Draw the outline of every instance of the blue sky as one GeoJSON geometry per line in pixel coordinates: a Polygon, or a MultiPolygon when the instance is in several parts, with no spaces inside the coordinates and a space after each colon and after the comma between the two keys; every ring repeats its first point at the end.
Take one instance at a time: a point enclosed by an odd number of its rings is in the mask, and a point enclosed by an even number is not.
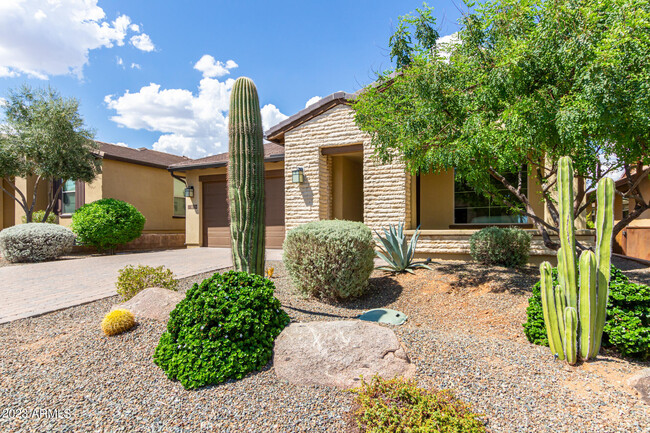
{"type": "MultiPolygon", "coordinates": [[[[6,95],[7,90],[26,82],[37,87],[51,85],[64,95],[78,98],[81,103],[81,113],[99,140],[199,157],[227,150],[226,120],[229,89],[233,80],[242,75],[254,79],[258,88],[266,128],[303,108],[307,102],[339,90],[353,92],[374,80],[376,72],[391,67],[387,43],[398,18],[422,5],[421,1],[372,1],[368,0],[326,1],[160,1],[34,0],[1,0],[0,5],[0,97],[6,95]]],[[[441,36],[457,31],[462,2],[442,1],[433,2],[441,36]]]]}

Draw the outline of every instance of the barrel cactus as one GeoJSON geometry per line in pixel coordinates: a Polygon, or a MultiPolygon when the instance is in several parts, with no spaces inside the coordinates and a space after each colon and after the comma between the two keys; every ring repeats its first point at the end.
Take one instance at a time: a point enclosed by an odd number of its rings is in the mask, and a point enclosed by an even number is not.
{"type": "Polygon", "coordinates": [[[133,313],[125,309],[117,309],[110,312],[106,315],[101,323],[101,327],[105,334],[109,336],[117,335],[127,331],[135,326],[135,317],[133,313]]]}
{"type": "Polygon", "coordinates": [[[229,154],[228,177],[228,194],[230,213],[231,245],[233,263],[235,270],[263,275],[265,260],[265,229],[263,131],[257,90],[252,80],[241,76],[235,82],[231,91],[229,118],[229,154]]]}
{"type": "Polygon", "coordinates": [[[558,175],[559,233],[561,246],[557,253],[559,286],[553,286],[551,263],[545,262],[540,265],[543,314],[550,348],[553,354],[573,365],[578,359],[587,360],[596,357],[600,349],[606,314],[612,244],[614,192],[614,181],[605,177],[598,182],[597,191],[596,251],[584,250],[577,259],[574,225],[573,206],[574,201],[572,160],[568,157],[564,157],[559,160],[558,175]]]}

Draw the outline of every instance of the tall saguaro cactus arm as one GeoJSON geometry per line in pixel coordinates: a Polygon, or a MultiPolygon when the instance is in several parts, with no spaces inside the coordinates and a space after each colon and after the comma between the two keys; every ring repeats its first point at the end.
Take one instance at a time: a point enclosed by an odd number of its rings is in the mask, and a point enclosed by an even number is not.
{"type": "Polygon", "coordinates": [[[262,275],[264,271],[265,248],[264,165],[262,123],[257,90],[253,81],[245,77],[240,77],[235,82],[231,91],[229,118],[229,145],[228,190],[232,252],[233,264],[236,270],[262,275]]]}
{"type": "Polygon", "coordinates": [[[557,253],[559,286],[552,287],[551,265],[545,261],[540,267],[543,311],[549,343],[552,351],[560,359],[565,359],[570,364],[575,364],[579,358],[585,360],[596,357],[599,352],[605,320],[609,285],[613,224],[614,181],[606,177],[598,183],[597,193],[596,252],[584,251],[581,255],[577,266],[575,234],[573,222],[573,169],[570,157],[562,157],[558,164],[558,190],[560,222],[559,234],[561,246],[557,253]]]}

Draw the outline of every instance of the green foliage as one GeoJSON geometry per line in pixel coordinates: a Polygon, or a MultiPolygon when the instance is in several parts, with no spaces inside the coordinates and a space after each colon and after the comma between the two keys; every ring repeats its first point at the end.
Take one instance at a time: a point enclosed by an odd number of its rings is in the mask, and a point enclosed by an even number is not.
{"type": "MultiPolygon", "coordinates": [[[[624,356],[643,359],[647,359],[650,355],[650,287],[633,283],[617,268],[612,265],[609,289],[609,302],[607,308],[607,318],[605,324],[603,338],[603,346],[614,348],[624,356]]],[[[525,335],[531,343],[548,347],[548,343],[542,309],[540,285],[538,281],[533,287],[527,310],[527,322],[523,324],[525,335]]],[[[553,284],[558,284],[557,269],[553,267],[552,272],[553,284]]]]}
{"type": "Polygon", "coordinates": [[[515,227],[499,228],[501,227],[487,227],[472,234],[470,238],[470,253],[473,259],[483,264],[490,265],[497,265],[509,267],[519,267],[525,265],[528,261],[530,249],[531,235],[520,229],[515,227]]]}
{"type": "Polygon", "coordinates": [[[369,277],[374,267],[375,245],[371,230],[362,223],[338,220],[322,220],[301,225],[288,232],[283,246],[283,260],[294,286],[304,295],[328,299],[342,299],[360,296],[367,290],[369,277]]]}
{"type": "Polygon", "coordinates": [[[112,250],[118,245],[126,243],[138,238],[141,234],[146,220],[144,216],[132,205],[123,201],[110,198],[105,198],[85,205],[76,210],[72,217],[71,229],[77,236],[78,241],[82,244],[96,247],[99,251],[112,250]]]}
{"type": "MultiPolygon", "coordinates": [[[[0,178],[4,178],[8,183],[15,177],[27,178],[34,175],[35,183],[46,182],[52,179],[71,179],[91,182],[101,170],[101,159],[96,156],[100,145],[93,140],[93,132],[84,126],[84,122],[78,111],[79,103],[76,99],[62,97],[50,87],[46,90],[34,90],[26,85],[18,89],[10,91],[3,109],[5,118],[4,123],[0,124],[0,178]]],[[[16,200],[26,213],[26,222],[32,222],[32,211],[37,199],[25,191],[20,194],[10,187],[4,192],[16,200]]],[[[58,197],[55,194],[49,201],[48,214],[58,197]]]]}
{"type": "Polygon", "coordinates": [[[117,292],[121,297],[123,301],[127,301],[146,288],[155,287],[165,288],[171,290],[176,291],[178,287],[178,281],[175,279],[172,271],[164,266],[153,267],[142,265],[135,266],[128,265],[119,271],[116,286],[117,292]]]}
{"type": "Polygon", "coordinates": [[[389,225],[388,229],[384,228],[384,237],[377,233],[378,238],[382,244],[381,249],[377,254],[380,258],[387,262],[388,266],[380,266],[376,269],[397,273],[404,272],[414,273],[412,269],[421,268],[432,269],[424,263],[413,261],[418,238],[420,234],[418,227],[408,244],[404,232],[404,223],[399,223],[397,227],[389,225]]]}
{"type": "Polygon", "coordinates": [[[234,82],[231,94],[229,117],[229,141],[228,190],[233,267],[237,270],[263,275],[265,262],[265,189],[263,135],[261,115],[257,90],[253,81],[245,77],[240,77],[234,82]]]}
{"type": "MultiPolygon", "coordinates": [[[[647,60],[650,55],[650,3],[646,0],[616,0],[605,2],[594,0],[533,1],[501,0],[478,4],[462,17],[457,42],[435,50],[413,30],[413,17],[402,18],[390,42],[392,58],[396,59],[398,69],[384,71],[376,84],[364,89],[353,105],[357,126],[370,135],[376,155],[385,162],[397,156],[403,159],[412,173],[437,172],[454,169],[457,177],[492,201],[528,217],[542,233],[555,234],[541,214],[529,205],[542,198],[550,208],[554,204],[548,189],[533,195],[533,187],[526,193],[519,189],[517,179],[507,179],[506,173],[517,173],[526,163],[532,175],[540,173],[545,188],[557,168],[545,163],[566,155],[573,157],[575,174],[585,177],[587,191],[605,174],[599,159],[607,158],[613,171],[640,161],[646,165],[650,163],[650,64],[647,60]]],[[[584,197],[577,193],[575,203],[581,203],[584,197]]]]}
{"type": "Polygon", "coordinates": [[[272,281],[256,275],[243,272],[230,271],[223,274],[216,274],[191,288],[185,297],[171,313],[166,332],[162,334],[154,355],[154,362],[165,371],[169,378],[179,380],[186,389],[192,389],[207,385],[217,384],[229,379],[241,379],[248,373],[266,366],[272,355],[274,340],[290,320],[273,294],[274,286],[272,281]]]}
{"type": "MultiPolygon", "coordinates": [[[[57,224],[56,215],[52,213],[49,213],[46,220],[44,222],[43,220],[45,216],[45,210],[39,210],[33,212],[32,217],[32,222],[37,223],[42,223],[57,224]]],[[[27,223],[27,219],[25,215],[21,216],[21,220],[23,224],[27,223]]]]}
{"type": "Polygon", "coordinates": [[[356,394],[355,402],[358,407],[351,415],[360,432],[410,432],[415,433],[438,432],[486,432],[485,425],[480,419],[480,415],[473,413],[469,405],[456,399],[454,395],[449,391],[426,390],[418,387],[414,380],[405,380],[401,378],[387,380],[375,375],[369,383],[362,379],[360,387],[351,391],[356,394]]]}
{"type": "Polygon", "coordinates": [[[38,262],[55,259],[65,254],[72,248],[75,238],[74,234],[67,228],[54,224],[27,223],[6,228],[0,232],[0,253],[8,262],[38,262]]]}

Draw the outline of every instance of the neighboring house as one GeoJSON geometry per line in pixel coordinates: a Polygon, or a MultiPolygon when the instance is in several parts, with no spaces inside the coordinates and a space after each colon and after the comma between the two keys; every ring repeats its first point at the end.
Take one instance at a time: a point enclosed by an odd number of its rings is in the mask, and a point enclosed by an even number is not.
{"type": "MultiPolygon", "coordinates": [[[[613,252],[645,260],[650,260],[650,210],[647,210],[627,225],[617,236],[613,252]]],[[[614,210],[616,223],[627,216],[635,207],[634,199],[629,200],[617,194],[615,197],[615,203],[614,210]]],[[[640,182],[640,188],[642,196],[646,201],[650,196],[650,178],[646,177],[640,182]]],[[[619,191],[624,192],[628,190],[627,180],[623,177],[616,182],[616,186],[619,191]]]]}
{"type": "MultiPolygon", "coordinates": [[[[342,92],[337,92],[313,104],[266,131],[266,139],[284,148],[285,212],[285,229],[289,230],[302,223],[325,219],[343,219],[361,221],[374,230],[403,221],[410,235],[420,225],[421,235],[418,245],[418,255],[428,257],[463,259],[468,257],[470,235],[485,226],[518,226],[537,234],[523,217],[509,215],[504,208],[494,206],[455,180],[453,171],[415,176],[407,173],[403,163],[382,164],[374,160],[369,136],[360,131],[354,121],[354,113],[350,105],[355,95],[342,92]],[[302,171],[303,182],[292,182],[293,172],[302,171]]],[[[541,237],[536,235],[533,239],[531,250],[531,260],[537,262],[555,254],[544,247],[541,237]]],[[[586,243],[593,242],[593,231],[578,230],[579,239],[586,243]]],[[[527,188],[531,192],[540,189],[533,175],[527,177],[527,188]]],[[[532,205],[539,216],[546,213],[543,203],[540,199],[532,205]]],[[[584,228],[585,219],[578,220],[578,229],[584,228]]],[[[531,200],[539,195],[530,193],[531,200]]]]}
{"type": "MultiPolygon", "coordinates": [[[[128,245],[127,249],[184,247],[185,215],[185,201],[183,197],[184,184],[181,180],[170,177],[167,167],[171,164],[188,161],[188,158],[143,148],[136,149],[100,142],[99,156],[103,159],[102,172],[90,183],[71,180],[64,181],[62,190],[54,212],[58,217],[59,225],[70,226],[72,214],[82,205],[104,198],[115,198],[132,204],[145,216],[146,220],[142,236],[128,245]]],[[[1,222],[3,228],[20,223],[24,213],[22,209],[11,197],[3,193],[1,214],[4,216],[1,222]]],[[[49,199],[58,185],[43,181],[39,187],[36,210],[45,208],[49,199]]],[[[30,196],[33,191],[33,180],[17,178],[15,184],[30,196]]]]}
{"type": "MultiPolygon", "coordinates": [[[[186,181],[188,192],[185,226],[187,247],[230,247],[230,232],[227,193],[227,172],[228,152],[195,160],[189,160],[170,165],[168,169],[173,176],[182,176],[186,181]]],[[[267,248],[282,248],[285,231],[285,194],[284,147],[268,143],[264,147],[265,171],[265,206],[266,244],[267,248]]]]}

